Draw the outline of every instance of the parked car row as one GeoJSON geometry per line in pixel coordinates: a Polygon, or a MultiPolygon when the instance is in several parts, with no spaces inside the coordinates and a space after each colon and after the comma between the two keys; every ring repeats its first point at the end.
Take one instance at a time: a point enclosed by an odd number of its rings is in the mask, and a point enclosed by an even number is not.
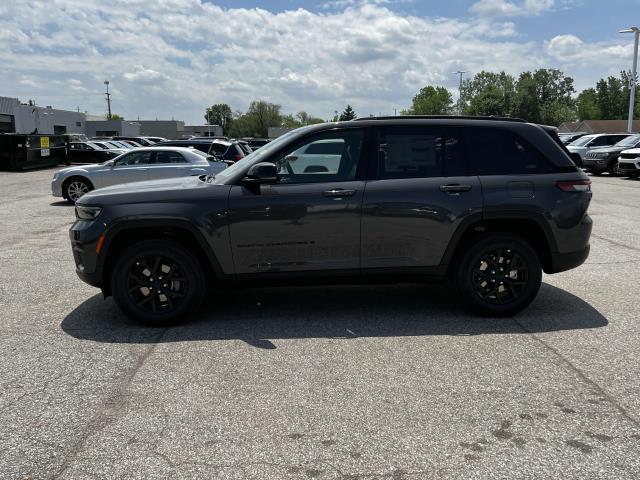
{"type": "Polygon", "coordinates": [[[640,134],[623,133],[611,134],[607,133],[601,134],[593,134],[577,133],[575,134],[561,134],[563,143],[572,136],[578,136],[565,146],[576,164],[582,167],[587,172],[597,175],[607,172],[611,175],[623,175],[638,178],[640,174],[640,134]]]}
{"type": "MultiPolygon", "coordinates": [[[[134,149],[97,164],[81,165],[66,168],[56,172],[52,180],[52,192],[55,197],[62,197],[70,203],[74,203],[84,194],[94,189],[124,183],[149,180],[155,180],[187,176],[214,175],[226,168],[227,164],[218,158],[193,148],[152,146],[134,149]]],[[[105,155],[111,150],[94,150],[105,155]]]]}

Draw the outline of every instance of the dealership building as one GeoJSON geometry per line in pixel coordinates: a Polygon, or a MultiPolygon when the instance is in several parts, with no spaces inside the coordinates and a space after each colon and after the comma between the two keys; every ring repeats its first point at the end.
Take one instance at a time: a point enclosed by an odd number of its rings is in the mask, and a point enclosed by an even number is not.
{"type": "Polygon", "coordinates": [[[56,109],[49,106],[36,106],[33,102],[21,103],[17,98],[5,97],[0,96],[0,133],[37,134],[53,135],[72,134],[84,134],[89,137],[110,136],[146,136],[163,137],[169,139],[180,139],[195,136],[223,136],[222,126],[214,125],[185,125],[184,121],[174,120],[138,120],[134,121],[120,120],[108,120],[103,116],[90,115],[82,112],[56,109]]]}
{"type": "Polygon", "coordinates": [[[140,125],[136,122],[117,120],[106,120],[102,117],[92,117],[82,112],[56,109],[49,106],[37,106],[30,102],[26,104],[20,102],[17,98],[5,97],[0,97],[0,133],[39,134],[59,135],[66,134],[84,134],[88,136],[140,136],[140,125]]]}

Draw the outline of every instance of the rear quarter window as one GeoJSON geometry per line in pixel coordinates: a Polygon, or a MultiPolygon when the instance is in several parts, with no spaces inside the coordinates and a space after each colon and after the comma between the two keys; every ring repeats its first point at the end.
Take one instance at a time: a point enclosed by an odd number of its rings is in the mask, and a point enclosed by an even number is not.
{"type": "Polygon", "coordinates": [[[535,147],[518,135],[508,130],[497,128],[474,128],[467,129],[466,136],[468,151],[468,157],[479,175],[516,175],[549,173],[553,171],[553,166],[535,147]]]}

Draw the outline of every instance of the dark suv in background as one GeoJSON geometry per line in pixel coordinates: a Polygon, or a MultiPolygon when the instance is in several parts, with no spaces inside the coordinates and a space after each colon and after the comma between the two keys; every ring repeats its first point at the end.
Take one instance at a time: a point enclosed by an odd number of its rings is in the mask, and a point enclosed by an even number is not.
{"type": "Polygon", "coordinates": [[[598,175],[607,172],[612,175],[618,174],[618,159],[622,151],[640,147],[640,135],[632,135],[623,139],[611,146],[594,148],[587,152],[583,161],[583,166],[586,171],[598,175]]]}
{"type": "Polygon", "coordinates": [[[250,151],[250,149],[246,152],[238,142],[233,140],[204,138],[197,138],[178,140],[171,140],[158,143],[156,146],[172,146],[191,147],[229,162],[235,162],[245,157],[250,151]]]}
{"type": "Polygon", "coordinates": [[[497,316],[514,314],[534,300],[541,283],[542,272],[555,273],[579,266],[588,256],[592,222],[587,212],[591,197],[589,178],[570,160],[554,129],[511,119],[448,117],[393,117],[314,125],[289,132],[216,175],[126,184],[89,192],[76,203],[77,220],[69,232],[79,278],[109,294],[127,315],[157,326],[181,320],[202,303],[208,285],[237,286],[284,283],[440,282],[451,279],[467,304],[480,313],[497,316]]]}

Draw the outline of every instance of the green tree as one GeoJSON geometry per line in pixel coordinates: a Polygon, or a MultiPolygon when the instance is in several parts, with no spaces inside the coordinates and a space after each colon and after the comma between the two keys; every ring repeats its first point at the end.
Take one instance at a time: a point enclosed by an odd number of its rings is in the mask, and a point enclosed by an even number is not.
{"type": "Polygon", "coordinates": [[[451,93],[446,88],[442,87],[424,86],[412,100],[412,105],[410,109],[401,111],[401,115],[409,114],[414,115],[445,115],[450,114],[453,110],[453,101],[451,93]]]}
{"type": "Polygon", "coordinates": [[[507,116],[512,114],[515,92],[515,78],[503,71],[498,73],[481,71],[472,78],[463,81],[461,92],[461,100],[464,113],[470,115],[488,115],[507,116]]]}
{"type": "Polygon", "coordinates": [[[246,136],[263,137],[268,136],[268,127],[277,127],[281,125],[282,121],[282,117],[280,113],[281,106],[264,101],[252,101],[246,113],[237,113],[231,124],[229,131],[229,135],[233,137],[242,137],[246,136]]]}
{"type": "Polygon", "coordinates": [[[357,117],[356,113],[350,105],[348,105],[345,109],[340,115],[338,119],[338,121],[347,121],[356,119],[357,117]]]}
{"type": "Polygon", "coordinates": [[[558,69],[540,69],[533,72],[522,72],[516,84],[516,92],[513,111],[513,115],[531,122],[553,125],[558,125],[563,122],[575,120],[576,116],[575,102],[572,95],[575,91],[573,84],[573,78],[566,76],[558,69]]]}
{"type": "Polygon", "coordinates": [[[233,120],[233,114],[230,106],[224,102],[220,104],[215,104],[211,106],[206,109],[204,117],[207,123],[211,125],[220,125],[225,133],[230,126],[233,120]]]}
{"type": "Polygon", "coordinates": [[[120,115],[112,113],[111,116],[111,120],[124,120],[124,117],[120,115]]]}
{"type": "Polygon", "coordinates": [[[576,101],[577,107],[578,118],[581,120],[588,120],[601,119],[602,115],[600,109],[595,88],[584,89],[578,96],[576,101]]]}

